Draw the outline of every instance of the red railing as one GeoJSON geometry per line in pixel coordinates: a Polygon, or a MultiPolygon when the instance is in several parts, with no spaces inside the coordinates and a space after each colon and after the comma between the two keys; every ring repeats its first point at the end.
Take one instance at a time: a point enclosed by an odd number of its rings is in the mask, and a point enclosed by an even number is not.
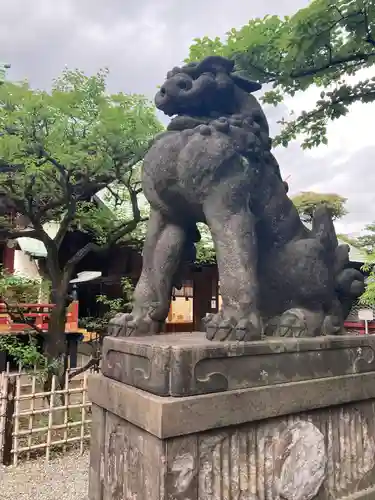
{"type": "MultiPolygon", "coordinates": [[[[16,314],[18,309],[26,319],[33,322],[37,327],[43,330],[47,330],[51,311],[56,306],[53,304],[45,304],[40,303],[36,304],[17,304],[14,310],[16,314]]],[[[13,321],[7,312],[6,304],[0,303],[0,333],[7,333],[20,332],[30,330],[31,327],[27,324],[13,321]]],[[[66,316],[65,332],[73,332],[78,331],[78,301],[74,301],[69,305],[66,316]]]]}
{"type": "MultiPolygon", "coordinates": [[[[346,330],[350,331],[357,332],[360,334],[365,334],[366,331],[365,326],[365,322],[363,321],[358,320],[356,321],[348,321],[344,322],[344,326],[346,330]]],[[[368,330],[369,334],[375,334],[375,321],[370,321],[372,322],[368,322],[368,330]]]]}

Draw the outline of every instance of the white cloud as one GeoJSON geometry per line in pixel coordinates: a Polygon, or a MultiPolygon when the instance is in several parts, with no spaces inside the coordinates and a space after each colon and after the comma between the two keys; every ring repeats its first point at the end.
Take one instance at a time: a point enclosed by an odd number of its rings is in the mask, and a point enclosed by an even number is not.
{"type": "MultiPolygon", "coordinates": [[[[215,0],[191,0],[185,3],[174,0],[138,0],[133,2],[121,0],[66,0],[59,2],[48,0],[35,0],[31,2],[14,0],[0,2],[0,60],[8,61],[13,65],[9,74],[12,79],[29,78],[32,84],[45,89],[66,65],[71,68],[79,67],[90,74],[103,67],[110,67],[109,90],[143,93],[152,98],[158,85],[162,83],[166,73],[172,66],[180,64],[187,55],[189,46],[194,37],[222,36],[233,27],[240,27],[251,18],[273,13],[282,15],[291,13],[307,4],[309,0],[266,0],[259,2],[244,0],[219,1],[215,0]]],[[[351,213],[340,224],[343,232],[352,232],[375,218],[373,158],[375,158],[375,142],[373,138],[372,119],[375,109],[375,104],[354,105],[348,116],[331,123],[328,130],[329,145],[304,152],[296,141],[286,149],[279,148],[276,152],[284,177],[288,177],[292,193],[314,189],[329,192],[337,192],[348,197],[348,207],[351,213]]],[[[299,112],[314,106],[320,90],[311,89],[287,101],[288,108],[299,112]]],[[[285,108],[266,107],[272,130],[276,129],[276,121],[285,112],[285,108]]]]}
{"type": "MultiPolygon", "coordinates": [[[[328,139],[328,145],[322,145],[306,152],[307,154],[315,158],[321,158],[327,156],[327,151],[333,151],[337,154],[336,165],[342,164],[349,155],[369,145],[374,145],[374,140],[372,123],[375,112],[375,103],[366,104],[356,103],[350,107],[349,113],[345,116],[328,123],[327,131],[328,139]]],[[[322,88],[312,87],[306,91],[298,93],[293,98],[289,98],[284,101],[286,105],[296,116],[302,112],[311,110],[316,102],[319,98],[322,88]]],[[[357,73],[357,75],[346,78],[347,83],[354,84],[362,80],[375,76],[375,70],[372,68],[367,68],[357,73]]],[[[328,91],[332,89],[324,89],[328,91]]]]}

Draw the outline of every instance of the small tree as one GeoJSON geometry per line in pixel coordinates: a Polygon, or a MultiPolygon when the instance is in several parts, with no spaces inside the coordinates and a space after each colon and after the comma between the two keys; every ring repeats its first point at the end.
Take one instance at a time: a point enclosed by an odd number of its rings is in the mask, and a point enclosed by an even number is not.
{"type": "Polygon", "coordinates": [[[345,205],[347,199],[339,195],[335,194],[308,192],[303,192],[292,198],[292,200],[297,209],[302,221],[307,223],[311,223],[316,209],[319,205],[325,205],[329,210],[334,221],[348,214],[345,205]]]}
{"type": "Polygon", "coordinates": [[[28,278],[18,274],[11,274],[0,268],[0,302],[2,301],[7,304],[12,305],[20,303],[30,303],[32,304],[38,302],[39,296],[41,291],[42,281],[41,279],[28,278]]]}
{"type": "Polygon", "coordinates": [[[364,251],[367,255],[366,261],[362,268],[362,270],[368,274],[368,278],[366,284],[366,288],[364,294],[360,298],[359,302],[366,306],[375,307],[375,222],[374,222],[365,226],[365,234],[359,237],[352,238],[353,244],[364,251]]]}
{"type": "Polygon", "coordinates": [[[112,298],[107,295],[103,294],[96,297],[97,304],[102,304],[104,311],[99,317],[86,317],[80,318],[80,326],[89,330],[103,335],[107,329],[108,321],[118,313],[130,311],[133,292],[133,284],[129,278],[123,278],[121,281],[122,297],[112,298]]]}
{"type": "Polygon", "coordinates": [[[0,85],[4,83],[6,78],[6,71],[11,67],[10,64],[6,63],[0,63],[0,85]]]}
{"type": "Polygon", "coordinates": [[[216,254],[211,235],[206,225],[202,224],[199,224],[199,231],[201,236],[201,240],[196,244],[196,264],[216,264],[216,254]]]}
{"type": "Polygon", "coordinates": [[[361,236],[360,236],[355,239],[356,245],[364,250],[370,255],[375,253],[375,222],[372,222],[372,223],[365,226],[365,231],[366,233],[361,236]]]}
{"type": "Polygon", "coordinates": [[[357,245],[367,253],[367,259],[365,263],[362,268],[364,272],[368,273],[368,277],[364,294],[360,297],[360,303],[366,306],[375,307],[375,223],[372,223],[365,226],[366,234],[355,239],[357,245]]]}
{"type": "Polygon", "coordinates": [[[48,362],[46,358],[40,351],[34,333],[38,330],[32,322],[25,317],[23,312],[18,305],[20,303],[34,303],[38,301],[38,297],[43,287],[49,286],[43,280],[28,278],[21,275],[11,274],[0,268],[0,302],[5,306],[5,310],[12,320],[16,322],[28,324],[30,327],[27,337],[28,342],[26,345],[23,338],[8,335],[0,336],[0,351],[4,352],[11,356],[16,362],[24,367],[30,367],[37,366],[43,370],[47,368],[48,362]]]}
{"type": "Polygon", "coordinates": [[[283,120],[284,128],[274,142],[285,146],[299,134],[304,133],[303,147],[310,148],[327,142],[327,122],[347,114],[349,106],[356,102],[368,103],[375,101],[375,77],[365,79],[352,83],[347,80],[347,76],[353,76],[363,69],[375,65],[375,9],[373,0],[312,0],[307,7],[299,10],[292,16],[283,18],[273,15],[269,15],[262,19],[252,19],[240,29],[231,28],[224,41],[218,37],[211,39],[207,37],[196,39],[190,49],[189,61],[194,61],[209,55],[221,55],[234,59],[237,69],[246,73],[250,78],[273,87],[263,97],[264,102],[275,104],[282,102],[285,96],[294,96],[297,91],[304,91],[314,85],[323,89],[314,109],[304,112],[294,120],[288,122],[283,120]]]}
{"type": "Polygon", "coordinates": [[[362,270],[368,274],[368,278],[366,282],[366,287],[364,292],[359,300],[360,303],[367,306],[374,307],[375,305],[375,254],[373,251],[368,257],[366,263],[362,266],[362,270]]]}
{"type": "Polygon", "coordinates": [[[52,287],[52,300],[55,304],[50,317],[48,332],[45,338],[46,353],[50,361],[62,360],[65,353],[65,320],[68,287],[76,266],[89,252],[107,248],[120,239],[130,235],[145,218],[138,204],[138,196],[141,191],[139,179],[139,164],[153,135],[162,129],[151,105],[141,95],[106,94],[106,71],[101,71],[95,76],[87,77],[80,71],[66,71],[53,84],[51,92],[32,90],[27,83],[18,85],[6,83],[0,87],[0,158],[4,161],[0,171],[0,193],[13,217],[3,218],[0,235],[7,238],[28,237],[40,240],[45,245],[47,253],[46,264],[52,287]],[[77,228],[90,233],[92,240],[62,265],[59,250],[68,231],[77,228]],[[116,200],[127,201],[129,210],[117,212],[116,216],[104,206],[93,201],[93,195],[105,187],[116,195],[116,200]],[[49,237],[44,224],[48,221],[56,221],[59,228],[55,237],[49,237]]]}

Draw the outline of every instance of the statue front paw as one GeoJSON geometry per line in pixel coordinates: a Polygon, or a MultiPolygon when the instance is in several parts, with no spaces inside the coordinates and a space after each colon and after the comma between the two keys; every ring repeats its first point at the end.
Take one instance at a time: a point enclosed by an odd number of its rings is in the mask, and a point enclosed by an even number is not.
{"type": "Polygon", "coordinates": [[[109,321],[107,333],[109,336],[118,337],[143,336],[158,334],[162,329],[163,322],[153,320],[147,315],[135,317],[131,314],[125,313],[118,313],[113,319],[109,321]]]}
{"type": "Polygon", "coordinates": [[[214,341],[252,341],[261,339],[262,329],[261,321],[258,314],[253,313],[248,317],[239,318],[239,319],[232,317],[226,317],[225,313],[221,312],[216,314],[208,314],[204,320],[204,322],[206,333],[206,339],[214,341]]]}

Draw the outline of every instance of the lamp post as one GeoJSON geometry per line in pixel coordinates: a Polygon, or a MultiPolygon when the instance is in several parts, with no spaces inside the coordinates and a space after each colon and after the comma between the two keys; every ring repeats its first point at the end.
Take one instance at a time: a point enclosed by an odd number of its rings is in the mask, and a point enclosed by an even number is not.
{"type": "Polygon", "coordinates": [[[8,63],[0,63],[0,84],[2,84],[5,82],[6,78],[6,71],[12,66],[8,63]]]}

